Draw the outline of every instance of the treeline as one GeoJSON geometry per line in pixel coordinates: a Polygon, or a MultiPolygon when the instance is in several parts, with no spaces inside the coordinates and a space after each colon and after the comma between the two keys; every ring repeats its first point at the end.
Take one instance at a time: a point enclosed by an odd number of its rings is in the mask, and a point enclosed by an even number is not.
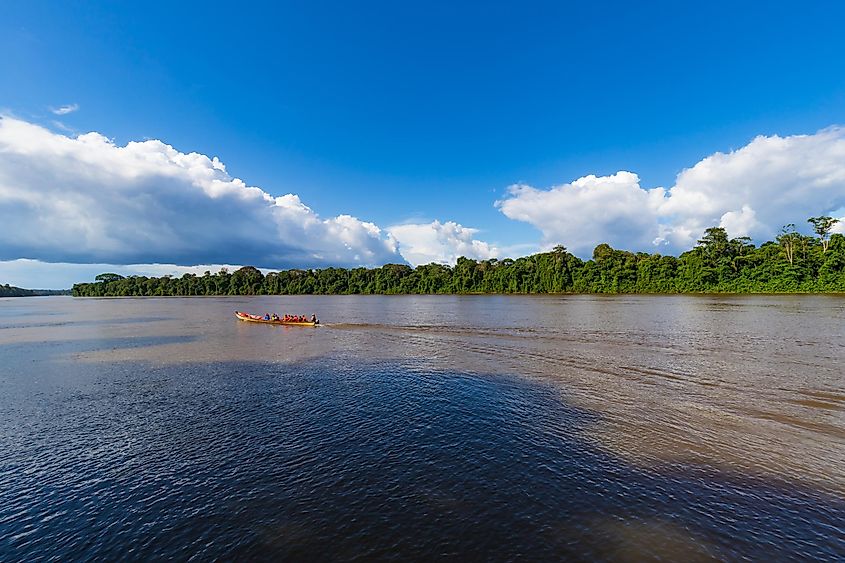
{"type": "Polygon", "coordinates": [[[583,261],[560,246],[551,251],[516,259],[478,261],[461,257],[453,267],[434,263],[413,268],[402,264],[388,264],[375,269],[358,268],[292,269],[263,275],[260,270],[248,265],[233,272],[223,269],[215,274],[208,272],[201,276],[186,274],[178,278],[167,276],[155,278],[101,274],[95,283],[74,284],[73,296],[173,296],[220,295],[347,294],[548,293],[678,293],[711,292],[764,293],[797,292],[845,292],[845,237],[839,234],[828,236],[835,220],[821,216],[827,222],[825,228],[816,229],[817,237],[801,235],[791,224],[784,228],[776,240],[755,247],[747,237],[729,238],[725,230],[719,227],[707,229],[695,248],[678,256],[627,252],[602,244],[596,247],[591,260],[583,261]]]}
{"type": "Polygon", "coordinates": [[[57,295],[70,295],[72,291],[66,290],[37,290],[25,289],[9,285],[10,284],[0,285],[0,297],[21,297],[34,296],[57,295]]]}

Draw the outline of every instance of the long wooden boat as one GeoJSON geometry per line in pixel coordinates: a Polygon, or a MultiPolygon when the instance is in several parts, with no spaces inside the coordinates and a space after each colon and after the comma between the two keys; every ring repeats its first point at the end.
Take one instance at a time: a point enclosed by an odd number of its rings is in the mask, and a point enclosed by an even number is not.
{"type": "Polygon", "coordinates": [[[243,321],[277,325],[296,326],[308,326],[313,327],[317,325],[317,323],[311,322],[299,322],[279,320],[265,320],[262,316],[252,315],[244,312],[236,311],[235,314],[238,319],[243,321]]]}

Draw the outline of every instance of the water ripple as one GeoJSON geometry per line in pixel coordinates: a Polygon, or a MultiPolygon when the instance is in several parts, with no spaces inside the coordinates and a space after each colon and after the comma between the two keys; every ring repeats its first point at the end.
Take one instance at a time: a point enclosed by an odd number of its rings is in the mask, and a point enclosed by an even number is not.
{"type": "MultiPolygon", "coordinates": [[[[183,333],[153,301],[82,303],[78,307],[103,308],[102,315],[163,319],[144,323],[67,323],[37,342],[33,332],[0,343],[5,360],[0,375],[0,560],[271,560],[542,559],[611,560],[841,560],[845,555],[842,411],[845,398],[836,349],[805,331],[801,346],[786,347],[765,326],[781,326],[780,308],[752,304],[749,308],[671,299],[659,326],[646,323],[650,308],[619,320],[639,299],[616,302],[541,300],[530,325],[518,316],[534,302],[525,298],[509,310],[506,301],[473,299],[459,304],[496,312],[494,318],[476,330],[460,318],[437,324],[430,300],[384,301],[383,310],[404,311],[400,325],[378,322],[361,309],[322,331],[281,331],[206,320],[215,300],[161,303],[164,308],[182,307],[183,333]],[[748,327],[725,328],[727,315],[769,315],[751,349],[737,339],[748,327]],[[595,327],[577,308],[602,309],[607,328],[595,327]],[[672,318],[692,315],[698,332],[672,318]]],[[[828,339],[841,319],[818,314],[816,319],[828,339]]]]}

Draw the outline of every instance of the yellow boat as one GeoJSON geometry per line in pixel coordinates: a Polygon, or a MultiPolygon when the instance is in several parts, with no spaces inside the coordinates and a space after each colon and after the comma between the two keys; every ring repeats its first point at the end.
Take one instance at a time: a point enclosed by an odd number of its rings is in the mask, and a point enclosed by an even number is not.
{"type": "Polygon", "coordinates": [[[238,319],[243,321],[277,325],[296,326],[307,326],[314,327],[319,323],[311,322],[305,322],[285,321],[281,319],[277,320],[265,320],[262,316],[252,315],[244,312],[236,311],[235,314],[238,319]]]}

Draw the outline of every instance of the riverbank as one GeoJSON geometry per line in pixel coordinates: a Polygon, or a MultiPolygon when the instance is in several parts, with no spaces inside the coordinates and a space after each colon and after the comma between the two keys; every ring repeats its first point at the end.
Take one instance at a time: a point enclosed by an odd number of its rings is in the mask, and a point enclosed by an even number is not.
{"type": "Polygon", "coordinates": [[[214,274],[208,271],[201,276],[186,274],[179,278],[134,276],[124,277],[114,274],[101,274],[96,282],[74,284],[73,296],[311,295],[474,294],[748,294],[833,293],[845,292],[845,236],[835,233],[824,246],[819,239],[801,238],[801,252],[770,241],[758,247],[739,239],[705,242],[678,257],[616,250],[603,243],[595,248],[592,259],[585,261],[559,247],[551,251],[514,259],[476,260],[460,257],[454,266],[433,263],[413,268],[406,264],[388,264],[375,268],[348,268],[294,269],[265,272],[251,265],[230,272],[225,268],[214,274]]]}

